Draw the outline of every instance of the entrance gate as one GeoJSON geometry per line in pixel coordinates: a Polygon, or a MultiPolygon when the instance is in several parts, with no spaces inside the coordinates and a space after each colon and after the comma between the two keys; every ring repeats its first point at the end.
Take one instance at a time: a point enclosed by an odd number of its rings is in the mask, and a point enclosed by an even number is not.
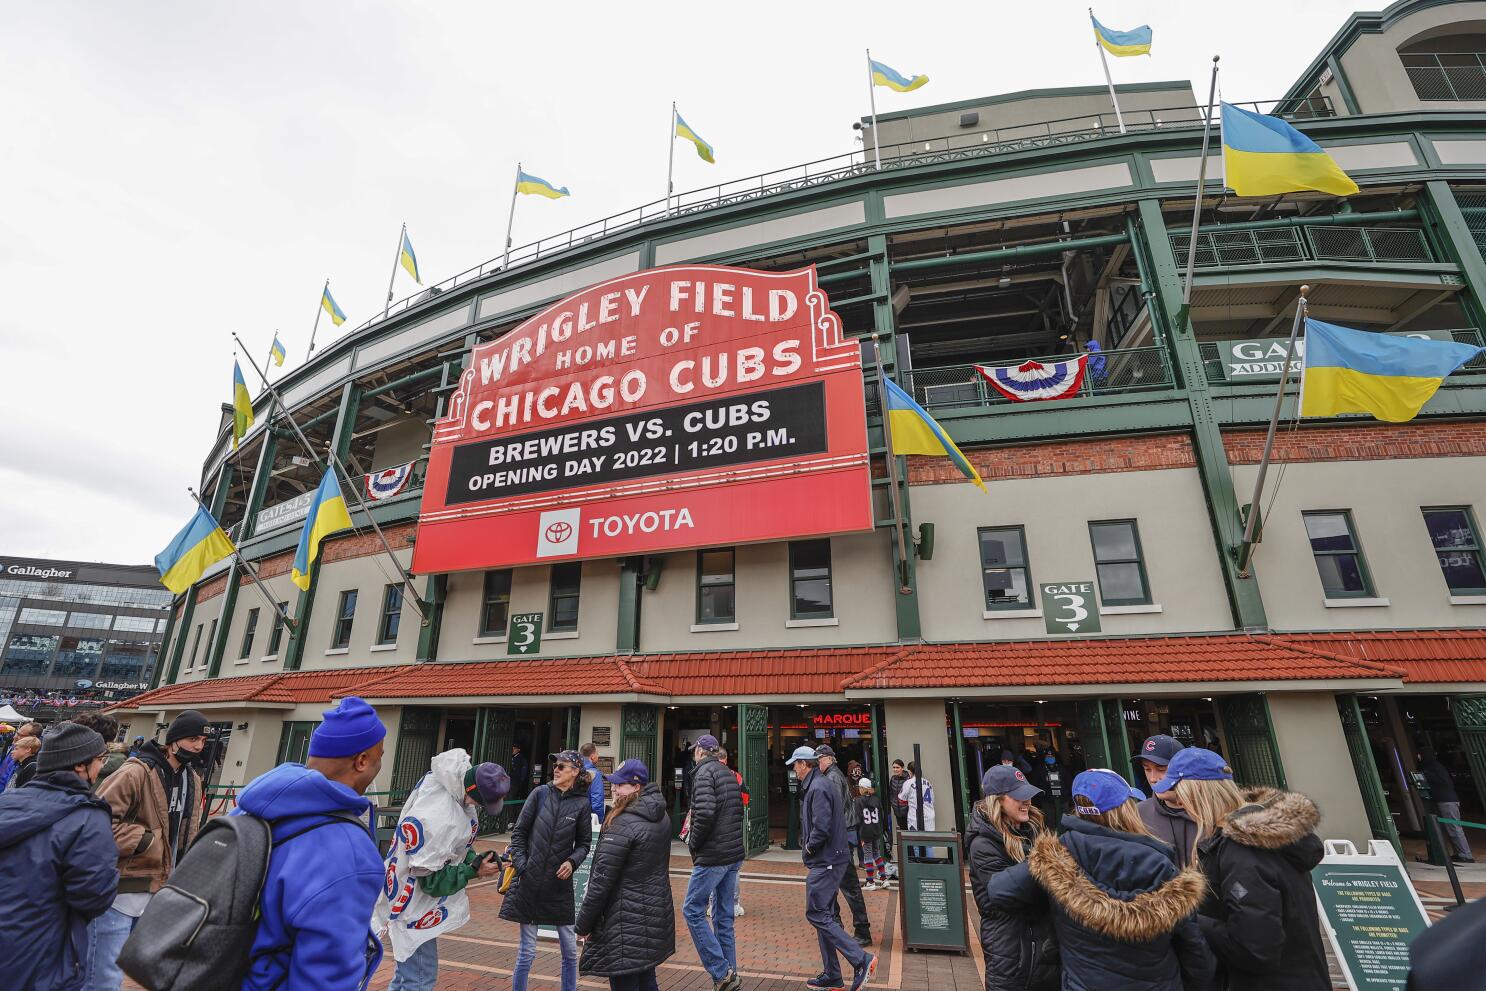
{"type": "MultiPolygon", "coordinates": [[[[510,708],[482,707],[476,713],[473,741],[472,763],[476,764],[491,761],[508,765],[512,753],[515,710],[510,708]]],[[[498,816],[491,816],[481,808],[479,830],[482,834],[503,831],[509,826],[512,816],[509,804],[498,816]]],[[[512,781],[512,789],[527,787],[527,782],[512,781]]]]}
{"type": "Polygon", "coordinates": [[[1402,858],[1403,852],[1394,820],[1389,810],[1357,699],[1355,695],[1337,695],[1336,700],[1345,737],[1369,823],[1371,835],[1375,838],[1388,841],[1402,858]]]}
{"type": "Polygon", "coordinates": [[[1479,788],[1486,783],[1486,695],[1461,695],[1451,698],[1451,709],[1472,774],[1479,788]]]}
{"type": "Polygon", "coordinates": [[[1229,762],[1239,784],[1250,787],[1266,786],[1282,789],[1286,787],[1284,774],[1272,728],[1267,701],[1261,694],[1219,696],[1216,703],[1228,749],[1229,762]]]}
{"type": "Polygon", "coordinates": [[[391,783],[391,804],[400,805],[428,770],[436,748],[436,735],[440,720],[440,710],[429,707],[404,707],[402,711],[391,783]]]}
{"type": "Polygon", "coordinates": [[[750,802],[745,814],[745,828],[744,833],[745,857],[767,850],[770,844],[769,811],[769,772],[768,757],[769,711],[766,705],[738,704],[739,747],[738,768],[750,793],[750,802]]]}

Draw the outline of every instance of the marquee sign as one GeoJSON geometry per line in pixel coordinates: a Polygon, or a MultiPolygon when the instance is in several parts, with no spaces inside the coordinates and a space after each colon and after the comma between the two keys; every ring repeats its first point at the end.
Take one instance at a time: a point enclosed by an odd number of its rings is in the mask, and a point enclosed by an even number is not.
{"type": "Polygon", "coordinates": [[[812,268],[782,274],[700,264],[651,269],[594,286],[546,308],[497,341],[477,346],[433,435],[412,569],[420,573],[479,569],[567,559],[596,558],[867,530],[873,528],[860,349],[844,335],[812,268]]]}

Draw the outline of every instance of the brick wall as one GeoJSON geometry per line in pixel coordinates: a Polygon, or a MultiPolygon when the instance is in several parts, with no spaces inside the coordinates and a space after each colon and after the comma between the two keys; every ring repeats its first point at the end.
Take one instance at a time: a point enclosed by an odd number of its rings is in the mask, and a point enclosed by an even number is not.
{"type": "MultiPolygon", "coordinates": [[[[329,563],[384,553],[384,548],[375,531],[369,529],[364,532],[326,542],[321,551],[323,563],[329,563]]],[[[383,532],[394,551],[410,550],[412,546],[407,540],[416,531],[416,524],[411,522],[383,528],[383,532]]]]}
{"type": "MultiPolygon", "coordinates": [[[[1416,458],[1486,456],[1486,422],[1459,422],[1453,423],[1367,424],[1305,428],[1293,431],[1282,429],[1277,433],[1273,462],[1311,462],[1416,458]]],[[[1259,464],[1266,434],[1256,430],[1224,433],[1223,439],[1230,464],[1259,464]]]]}
{"type": "MultiPolygon", "coordinates": [[[[290,573],[296,551],[287,551],[261,560],[256,563],[260,579],[267,579],[290,573]]],[[[244,575],[240,578],[240,587],[251,583],[251,579],[244,575]]]]}
{"type": "Polygon", "coordinates": [[[228,574],[224,572],[200,587],[197,597],[198,604],[211,599],[223,593],[225,589],[228,574]]]}
{"type": "MultiPolygon", "coordinates": [[[[1195,457],[1190,439],[1185,433],[1089,439],[1085,441],[1064,441],[1036,444],[968,449],[963,452],[984,480],[1027,478],[1196,467],[1195,457]]],[[[907,458],[910,484],[944,484],[964,481],[964,477],[948,458],[914,456],[907,458]]]]}

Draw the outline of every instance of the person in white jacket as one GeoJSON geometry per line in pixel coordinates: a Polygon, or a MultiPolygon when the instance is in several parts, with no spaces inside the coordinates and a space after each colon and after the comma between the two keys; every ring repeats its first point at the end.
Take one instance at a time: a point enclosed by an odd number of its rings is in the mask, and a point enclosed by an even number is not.
{"type": "Polygon", "coordinates": [[[934,792],[933,785],[921,776],[916,762],[910,762],[907,767],[910,776],[903,784],[898,797],[907,803],[907,829],[913,831],[933,831],[935,827],[934,792]],[[922,821],[920,821],[920,809],[918,795],[919,787],[923,790],[922,811],[922,821]]]}

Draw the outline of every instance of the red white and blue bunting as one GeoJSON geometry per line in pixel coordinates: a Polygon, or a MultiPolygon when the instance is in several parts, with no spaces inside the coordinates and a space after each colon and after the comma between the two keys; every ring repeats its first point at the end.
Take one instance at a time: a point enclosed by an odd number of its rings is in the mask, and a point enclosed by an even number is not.
{"type": "Polygon", "coordinates": [[[404,490],[411,476],[413,461],[405,464],[365,475],[365,487],[367,496],[373,500],[383,500],[396,495],[404,490]]]}
{"type": "Polygon", "coordinates": [[[1018,365],[1002,366],[975,365],[976,369],[994,389],[1007,398],[1017,402],[1060,399],[1077,394],[1084,377],[1089,356],[1085,354],[1065,361],[1043,362],[1029,360],[1018,365]]]}

